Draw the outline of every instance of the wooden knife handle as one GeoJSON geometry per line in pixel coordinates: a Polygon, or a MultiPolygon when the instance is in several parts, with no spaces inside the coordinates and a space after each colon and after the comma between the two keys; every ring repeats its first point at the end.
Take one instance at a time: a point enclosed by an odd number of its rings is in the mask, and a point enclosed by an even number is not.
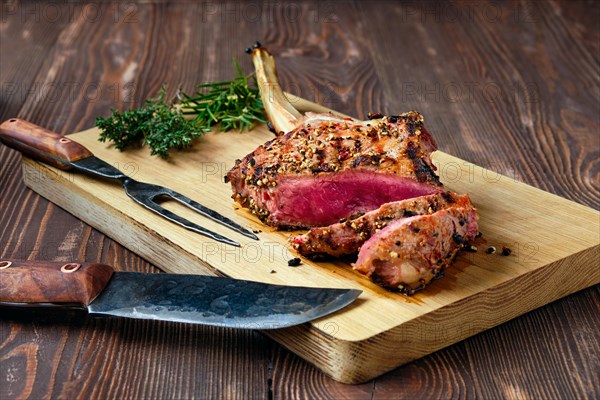
{"type": "Polygon", "coordinates": [[[0,260],[0,302],[17,303],[75,303],[87,305],[105,288],[113,273],[113,268],[105,264],[26,261],[10,260],[0,260]]]}
{"type": "Polygon", "coordinates": [[[65,170],[71,169],[71,167],[60,160],[72,162],[93,156],[93,154],[83,146],[71,140],[66,137],[26,121],[17,118],[13,118],[3,122],[0,126],[0,139],[4,144],[45,163],[56,167],[65,170]]]}

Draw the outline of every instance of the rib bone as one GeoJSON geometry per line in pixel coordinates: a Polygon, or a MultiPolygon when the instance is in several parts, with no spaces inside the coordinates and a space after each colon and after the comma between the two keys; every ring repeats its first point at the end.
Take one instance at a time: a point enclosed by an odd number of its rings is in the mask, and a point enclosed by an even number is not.
{"type": "Polygon", "coordinates": [[[252,51],[252,58],[256,73],[257,82],[260,90],[261,98],[265,108],[267,115],[277,134],[286,133],[294,129],[302,115],[289,101],[284,94],[280,85],[275,64],[274,57],[264,48],[259,46],[255,47],[252,51]]]}

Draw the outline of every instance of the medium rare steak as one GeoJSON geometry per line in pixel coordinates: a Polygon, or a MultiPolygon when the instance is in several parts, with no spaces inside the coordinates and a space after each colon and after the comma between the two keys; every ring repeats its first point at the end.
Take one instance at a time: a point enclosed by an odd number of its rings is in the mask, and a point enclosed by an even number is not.
{"type": "Polygon", "coordinates": [[[266,224],[282,228],[299,228],[328,225],[375,209],[385,203],[443,191],[429,155],[438,148],[423,124],[423,116],[413,111],[396,116],[379,116],[367,121],[358,121],[329,114],[307,113],[302,117],[288,101],[278,83],[274,60],[267,50],[257,45],[251,51],[262,99],[268,116],[279,136],[259,147],[236,163],[224,178],[232,185],[233,199],[256,214],[266,224]]]}
{"type": "Polygon", "coordinates": [[[273,131],[277,136],[236,162],[225,178],[232,186],[234,200],[248,208],[265,223],[280,228],[300,228],[313,227],[309,232],[290,239],[299,254],[311,257],[359,254],[354,269],[386,288],[410,295],[426,285],[448,266],[466,241],[473,240],[478,231],[477,214],[468,196],[444,191],[429,156],[438,148],[424,125],[422,114],[412,111],[396,116],[370,115],[369,121],[359,121],[330,113],[301,115],[287,99],[279,85],[273,56],[258,44],[247,50],[252,56],[262,100],[273,131]]]}
{"type": "Polygon", "coordinates": [[[390,202],[358,218],[324,227],[316,227],[304,234],[296,236],[290,239],[294,249],[302,255],[307,257],[338,256],[356,254],[362,245],[375,234],[383,229],[394,221],[419,215],[428,215],[449,207],[471,207],[472,205],[468,195],[461,195],[450,192],[442,192],[406,200],[390,202]]]}
{"type": "Polygon", "coordinates": [[[439,276],[452,261],[465,242],[473,240],[478,232],[476,208],[454,206],[428,215],[420,215],[394,221],[371,237],[361,248],[354,269],[367,276],[376,283],[386,288],[408,294],[412,294],[417,290],[422,289],[435,278],[439,276]]]}
{"type": "Polygon", "coordinates": [[[228,172],[226,179],[232,184],[234,200],[247,207],[268,225],[289,228],[329,225],[342,219],[370,211],[385,203],[439,192],[443,190],[430,159],[430,153],[436,149],[435,143],[423,125],[423,118],[419,113],[409,112],[398,116],[381,118],[368,121],[353,121],[327,114],[316,114],[308,113],[295,129],[260,146],[241,160],[237,160],[233,169],[228,172]]]}

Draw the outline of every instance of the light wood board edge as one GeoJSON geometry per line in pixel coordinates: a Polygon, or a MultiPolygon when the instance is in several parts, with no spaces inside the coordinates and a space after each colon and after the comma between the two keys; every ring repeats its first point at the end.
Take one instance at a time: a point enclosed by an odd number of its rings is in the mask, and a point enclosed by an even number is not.
{"type": "MultiPolygon", "coordinates": [[[[335,327],[323,327],[319,329],[306,325],[273,331],[263,332],[296,354],[302,354],[305,359],[337,381],[349,384],[361,384],[400,366],[475,335],[570,294],[600,283],[600,268],[596,267],[600,255],[600,244],[587,249],[474,295],[414,319],[366,340],[353,342],[338,340],[326,331],[335,331],[335,327]],[[574,265],[582,266],[574,278],[572,269],[574,265]],[[439,326],[445,326],[441,332],[439,326]]],[[[499,359],[504,355],[498,354],[499,359]]]]}

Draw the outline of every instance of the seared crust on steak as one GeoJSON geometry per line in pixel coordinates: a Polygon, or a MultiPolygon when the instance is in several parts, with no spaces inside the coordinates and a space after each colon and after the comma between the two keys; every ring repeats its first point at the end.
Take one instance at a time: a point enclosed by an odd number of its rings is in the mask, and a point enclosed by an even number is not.
{"type": "Polygon", "coordinates": [[[443,192],[400,201],[391,202],[384,204],[379,208],[360,217],[324,227],[316,227],[304,234],[292,237],[290,241],[295,250],[300,254],[307,257],[318,258],[325,256],[338,256],[356,254],[362,245],[375,234],[383,229],[390,223],[394,221],[419,215],[428,215],[449,207],[473,207],[468,195],[461,195],[450,192],[443,192]]]}

